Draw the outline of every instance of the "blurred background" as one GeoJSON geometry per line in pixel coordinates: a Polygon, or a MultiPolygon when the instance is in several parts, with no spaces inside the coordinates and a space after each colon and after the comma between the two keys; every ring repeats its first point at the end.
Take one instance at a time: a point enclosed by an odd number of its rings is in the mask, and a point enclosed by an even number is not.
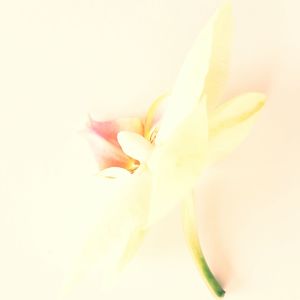
{"type": "MultiPolygon", "coordinates": [[[[63,278],[64,269],[78,238],[83,236],[91,218],[97,218],[96,203],[90,203],[78,174],[78,169],[91,166],[80,154],[86,149],[73,143],[74,133],[81,125],[88,112],[99,119],[127,116],[143,115],[154,98],[171,87],[186,53],[204,24],[221,2],[216,0],[117,0],[36,0],[20,1],[0,2],[0,240],[0,298],[5,300],[26,299],[57,299],[63,278]]],[[[300,300],[299,282],[300,254],[299,230],[300,226],[300,197],[299,84],[300,73],[299,4],[297,0],[233,0],[235,28],[230,77],[224,99],[244,91],[259,91],[268,94],[268,101],[248,139],[227,159],[210,170],[202,179],[198,191],[199,230],[208,262],[228,292],[226,296],[227,300],[274,299],[300,300]]],[[[104,291],[98,286],[97,273],[79,287],[71,299],[146,299],[212,299],[197,273],[183,237],[178,209],[152,229],[135,259],[128,267],[112,291],[104,291]]]]}

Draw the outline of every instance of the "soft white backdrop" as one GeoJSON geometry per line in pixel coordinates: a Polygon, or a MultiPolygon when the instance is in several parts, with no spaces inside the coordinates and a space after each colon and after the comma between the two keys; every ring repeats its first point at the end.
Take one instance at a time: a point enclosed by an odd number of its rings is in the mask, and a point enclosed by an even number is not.
{"type": "MultiPolygon", "coordinates": [[[[77,237],[83,236],[90,219],[98,217],[90,202],[73,163],[80,156],[80,148],[73,148],[72,133],[89,111],[99,118],[143,114],[152,100],[171,86],[185,54],[203,25],[220,2],[197,0],[126,0],[73,0],[29,1],[1,1],[0,6],[0,261],[0,298],[5,300],[26,299],[56,299],[62,282],[64,266],[70,256],[77,237]],[[68,172],[58,171],[62,164],[68,172]]],[[[298,13],[300,6],[297,0],[234,0],[235,29],[231,75],[225,95],[229,96],[244,91],[260,91],[268,93],[268,102],[249,138],[234,154],[207,173],[199,186],[199,228],[208,261],[228,291],[226,299],[277,299],[300,300],[299,282],[300,254],[299,230],[300,226],[300,175],[299,108],[300,46],[298,13]]],[[[175,211],[152,230],[136,258],[128,267],[113,291],[105,292],[98,287],[96,273],[79,287],[72,299],[213,299],[198,276],[182,235],[179,212],[175,211]]],[[[83,168],[86,162],[82,159],[78,164],[83,168]]]]}

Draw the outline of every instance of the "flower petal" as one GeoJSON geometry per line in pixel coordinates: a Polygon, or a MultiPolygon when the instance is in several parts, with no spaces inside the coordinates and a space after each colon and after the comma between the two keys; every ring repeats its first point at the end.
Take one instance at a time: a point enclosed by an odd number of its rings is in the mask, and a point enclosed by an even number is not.
{"type": "Polygon", "coordinates": [[[91,118],[90,117],[90,122],[89,126],[92,131],[93,131],[104,139],[117,146],[119,146],[118,143],[117,138],[118,132],[123,131],[128,131],[135,132],[139,134],[143,135],[143,122],[138,118],[121,118],[116,120],[104,121],[96,121],[91,118]]]}
{"type": "Polygon", "coordinates": [[[228,50],[227,41],[229,34],[231,15],[231,5],[228,3],[219,9],[215,15],[197,38],[195,44],[188,54],[181,69],[171,94],[168,99],[166,112],[162,119],[161,125],[157,137],[158,141],[163,140],[172,132],[185,117],[191,113],[196,104],[200,101],[201,96],[208,92],[208,98],[210,102],[219,92],[219,84],[222,83],[225,76],[225,60],[227,63],[227,56],[228,50]],[[223,32],[223,25],[225,31],[223,32]]]}
{"type": "Polygon", "coordinates": [[[124,131],[123,131],[118,134],[118,138],[119,144],[120,144],[123,151],[129,156],[141,162],[145,162],[151,153],[153,146],[150,142],[140,135],[135,133],[124,131]]]}
{"type": "Polygon", "coordinates": [[[90,130],[86,130],[84,133],[86,139],[89,143],[93,152],[99,168],[101,170],[111,167],[115,167],[124,168],[130,170],[135,168],[136,162],[130,158],[121,150],[120,146],[118,147],[90,130]]]}
{"type": "Polygon", "coordinates": [[[227,102],[219,107],[213,112],[209,118],[209,137],[208,160],[210,164],[223,157],[229,153],[244,140],[252,126],[257,113],[263,106],[265,102],[265,95],[258,93],[248,93],[237,97],[227,102]]]}
{"type": "Polygon", "coordinates": [[[110,193],[110,209],[95,227],[91,231],[86,244],[78,258],[74,270],[67,281],[66,288],[67,291],[71,289],[76,285],[91,271],[96,267],[100,268],[100,272],[103,276],[103,283],[108,285],[110,280],[114,280],[123,267],[134,255],[143,239],[145,232],[144,228],[147,222],[149,202],[150,184],[149,174],[146,169],[136,174],[129,174],[113,180],[107,180],[107,186],[111,189],[113,196],[110,193]]]}
{"type": "Polygon", "coordinates": [[[228,74],[232,35],[232,7],[230,2],[225,3],[216,14],[214,23],[213,28],[213,37],[212,41],[210,61],[209,66],[209,70],[205,80],[205,85],[204,89],[203,94],[207,96],[207,102],[208,110],[213,109],[216,105],[219,99],[219,97],[224,88],[228,74]]]}
{"type": "Polygon", "coordinates": [[[110,167],[101,171],[99,175],[100,175],[106,178],[110,178],[112,179],[119,178],[121,176],[125,176],[131,173],[126,169],[117,167],[110,167]]]}
{"type": "Polygon", "coordinates": [[[169,137],[165,142],[155,146],[153,153],[148,163],[153,176],[151,201],[149,221],[149,226],[163,217],[176,205],[184,198],[187,192],[191,189],[206,163],[206,155],[208,134],[205,99],[196,105],[193,111],[181,124],[177,129],[176,133],[169,137]]]}

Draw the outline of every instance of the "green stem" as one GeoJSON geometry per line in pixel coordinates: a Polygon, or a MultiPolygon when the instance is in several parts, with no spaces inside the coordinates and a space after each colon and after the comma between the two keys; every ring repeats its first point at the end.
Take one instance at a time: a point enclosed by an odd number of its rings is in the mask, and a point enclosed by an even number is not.
{"type": "Polygon", "coordinates": [[[185,201],[184,201],[182,210],[183,216],[183,224],[185,235],[198,269],[200,273],[206,284],[213,294],[218,297],[222,297],[225,295],[225,291],[219,283],[211,271],[207,263],[203,254],[198,236],[195,209],[195,204],[194,197],[192,196],[185,201]]]}

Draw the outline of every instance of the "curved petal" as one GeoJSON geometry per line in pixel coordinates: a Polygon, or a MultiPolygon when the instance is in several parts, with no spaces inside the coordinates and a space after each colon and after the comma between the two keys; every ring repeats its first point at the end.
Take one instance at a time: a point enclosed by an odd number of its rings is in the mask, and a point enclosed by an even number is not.
{"type": "Polygon", "coordinates": [[[231,20],[231,5],[228,3],[219,9],[198,37],[193,47],[188,54],[180,71],[170,96],[168,99],[166,113],[163,117],[157,137],[158,141],[164,140],[171,132],[175,130],[178,125],[185,117],[191,113],[196,104],[200,101],[201,95],[207,95],[210,102],[219,94],[219,90],[223,84],[224,79],[228,53],[228,42],[230,34],[231,20]]]}
{"type": "Polygon", "coordinates": [[[230,55],[232,36],[232,6],[229,1],[222,6],[215,16],[215,21],[213,27],[213,36],[211,50],[211,54],[209,66],[209,70],[205,80],[205,84],[203,93],[207,98],[207,102],[208,110],[213,109],[216,105],[219,99],[220,95],[224,88],[228,75],[230,55]]]}
{"type": "Polygon", "coordinates": [[[102,170],[111,167],[117,167],[126,169],[130,170],[136,168],[137,162],[129,157],[121,150],[120,146],[116,146],[90,130],[84,131],[84,135],[86,139],[89,143],[92,151],[98,164],[99,169],[102,170]]]}
{"type": "MultiPolygon", "coordinates": [[[[114,280],[123,267],[133,256],[139,247],[143,239],[145,232],[144,228],[147,222],[149,202],[150,184],[149,174],[145,168],[136,174],[129,174],[113,180],[107,180],[107,185],[111,190],[113,197],[110,193],[110,210],[105,212],[105,217],[101,219],[99,223],[92,229],[84,247],[76,262],[75,267],[67,282],[65,287],[67,292],[77,285],[83,277],[87,275],[95,268],[100,268],[100,272],[103,276],[103,280],[102,284],[110,284],[110,280],[114,280]]],[[[104,193],[103,197],[107,197],[104,193]]]]}
{"type": "Polygon", "coordinates": [[[256,115],[264,105],[265,101],[265,95],[258,93],[248,93],[237,97],[229,101],[217,108],[211,115],[209,119],[209,134],[208,157],[209,163],[212,163],[228,154],[229,153],[244,140],[252,126],[256,115]]]}
{"type": "Polygon", "coordinates": [[[163,143],[155,146],[153,153],[148,162],[150,170],[152,173],[152,191],[150,207],[149,226],[164,216],[181,201],[186,194],[193,186],[196,180],[206,163],[206,158],[208,131],[207,124],[205,98],[194,108],[192,113],[184,120],[173,135],[163,143]]]}
{"type": "Polygon", "coordinates": [[[104,121],[96,121],[91,118],[88,127],[98,135],[109,142],[119,147],[118,143],[117,136],[120,131],[129,131],[137,133],[143,135],[144,128],[143,123],[139,118],[121,118],[116,120],[104,121]]]}
{"type": "Polygon", "coordinates": [[[131,173],[126,169],[124,168],[114,167],[110,167],[101,171],[99,175],[104,176],[102,177],[113,179],[118,178],[122,176],[125,176],[131,173]]]}
{"type": "Polygon", "coordinates": [[[145,162],[147,160],[153,149],[153,145],[147,140],[142,136],[135,133],[124,131],[118,133],[118,140],[121,147],[124,152],[129,156],[141,162],[145,162]]]}

